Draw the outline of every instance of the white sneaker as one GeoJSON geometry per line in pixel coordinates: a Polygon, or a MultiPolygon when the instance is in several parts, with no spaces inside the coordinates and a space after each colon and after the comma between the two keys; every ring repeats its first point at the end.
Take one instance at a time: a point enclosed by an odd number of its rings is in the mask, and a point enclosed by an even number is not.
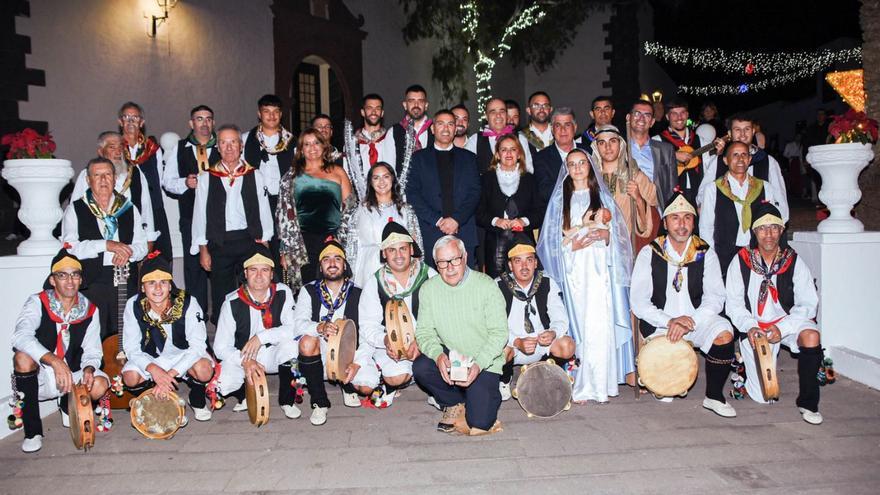
{"type": "Polygon", "coordinates": [[[803,420],[808,423],[812,425],[818,425],[822,424],[823,420],[822,415],[818,411],[814,412],[804,408],[797,408],[801,414],[803,420]]]}
{"type": "Polygon", "coordinates": [[[501,396],[501,400],[504,401],[511,399],[511,391],[509,383],[499,382],[499,389],[501,396]]]}
{"type": "Polygon", "coordinates": [[[361,407],[361,403],[359,397],[357,393],[349,393],[343,392],[343,399],[345,407],[356,408],[361,407]]]}
{"type": "Polygon", "coordinates": [[[442,409],[436,401],[434,397],[432,396],[428,396],[426,403],[439,411],[442,411],[442,409]]]}
{"type": "Polygon", "coordinates": [[[729,403],[723,402],[708,398],[703,399],[702,406],[707,409],[722,417],[729,418],[736,417],[736,411],[729,403]]]}
{"type": "Polygon", "coordinates": [[[69,415],[63,411],[61,411],[62,426],[65,428],[70,428],[70,422],[69,415]]]}
{"type": "Polygon", "coordinates": [[[302,413],[300,409],[295,405],[282,405],[281,407],[286,417],[290,419],[296,419],[301,417],[302,413]]]}
{"type": "Polygon", "coordinates": [[[233,407],[233,412],[238,412],[245,411],[249,408],[248,407],[246,399],[243,399],[242,401],[237,404],[233,407]]]}
{"type": "Polygon", "coordinates": [[[40,450],[42,446],[42,435],[37,435],[32,438],[25,438],[21,446],[21,451],[28,453],[32,453],[40,450]]]}
{"type": "Polygon", "coordinates": [[[312,405],[313,409],[310,418],[311,425],[318,426],[325,424],[327,420],[328,407],[320,407],[316,405],[312,405]]]}
{"type": "Polygon", "coordinates": [[[669,403],[673,402],[674,398],[672,397],[665,397],[657,396],[656,394],[652,394],[653,397],[656,401],[664,403],[669,403]]]}
{"type": "Polygon", "coordinates": [[[193,407],[192,409],[194,413],[194,419],[198,421],[209,421],[212,416],[212,412],[209,407],[201,408],[197,408],[193,407]]]}

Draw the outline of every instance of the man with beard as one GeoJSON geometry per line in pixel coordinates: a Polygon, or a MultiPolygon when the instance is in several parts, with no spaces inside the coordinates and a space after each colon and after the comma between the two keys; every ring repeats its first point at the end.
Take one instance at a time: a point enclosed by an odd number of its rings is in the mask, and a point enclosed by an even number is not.
{"type": "MultiPolygon", "coordinates": [[[[351,280],[351,269],[346,260],[343,246],[330,236],[319,256],[319,275],[317,279],[304,285],[300,290],[295,309],[296,334],[300,336],[299,347],[299,370],[305,379],[309,393],[312,412],[310,418],[311,424],[317,426],[325,424],[327,420],[327,413],[331,405],[327,395],[324,381],[326,377],[324,364],[327,359],[327,340],[339,331],[334,322],[341,317],[359,323],[358,311],[361,289],[355,286],[351,280]]],[[[343,385],[347,405],[358,401],[354,387],[347,381],[351,376],[350,372],[343,385]]]]}
{"type": "MultiPolygon", "coordinates": [[[[486,110],[487,127],[481,131],[472,135],[468,140],[466,148],[476,155],[478,171],[481,175],[487,171],[495,151],[495,145],[499,137],[509,134],[514,134],[514,128],[507,124],[507,114],[505,102],[499,98],[491,98],[486,105],[486,110]]],[[[526,170],[531,174],[534,170],[528,141],[524,135],[520,134],[518,138],[525,153],[526,170]]]]}
{"type": "Polygon", "coordinates": [[[164,171],[164,163],[162,151],[159,145],[152,136],[146,137],[143,133],[145,122],[144,110],[135,102],[126,102],[120,109],[118,115],[118,121],[123,137],[123,156],[127,164],[131,167],[137,167],[142,171],[147,180],[152,209],[153,225],[147,239],[155,249],[159,250],[170,262],[172,255],[170,233],[163,200],[163,194],[161,184],[164,171]]]}
{"type": "Polygon", "coordinates": [[[611,125],[615,114],[612,100],[610,96],[601,95],[596,97],[592,100],[590,114],[592,122],[582,134],[578,147],[592,152],[591,145],[596,137],[596,129],[602,126],[611,125]]]}
{"type": "MultiPolygon", "coordinates": [[[[663,223],[668,235],[659,236],[639,252],[632,271],[631,303],[633,314],[641,320],[641,334],[646,338],[663,334],[673,343],[683,339],[700,349],[705,355],[706,394],[702,406],[722,417],[731,418],[737,416],[734,408],[726,402],[723,391],[734,357],[733,331],[730,323],[719,315],[724,306],[725,294],[718,257],[705,241],[693,234],[696,221],[696,210],[680,192],[676,192],[663,214],[663,223]]],[[[660,400],[671,403],[672,399],[667,397],[660,400]]]]}
{"type": "MultiPolygon", "coordinates": [[[[412,375],[412,361],[419,354],[415,340],[411,343],[404,356],[399,356],[390,350],[389,339],[385,317],[389,302],[404,301],[408,310],[407,319],[415,330],[419,306],[419,291],[423,283],[437,273],[420,260],[422,253],[410,234],[403,226],[395,222],[389,222],[382,232],[381,255],[384,262],[377,272],[367,280],[362,290],[359,306],[359,346],[353,363],[347,373],[347,381],[353,384],[359,394],[367,396],[381,407],[387,407],[393,401],[397,388],[407,385],[412,375]],[[380,388],[380,377],[384,385],[380,388]]],[[[361,404],[356,397],[345,394],[346,406],[357,407],[361,404]]]]}
{"type": "Polygon", "coordinates": [[[291,360],[297,356],[297,344],[294,339],[295,332],[294,311],[295,299],[291,289],[283,283],[273,282],[274,262],[268,249],[259,244],[254,244],[250,255],[243,264],[245,282],[234,292],[227,294],[220,311],[213,348],[217,358],[222,362],[218,382],[221,395],[234,395],[239,403],[232,410],[236,412],[246,410],[248,406],[245,396],[244,380],[252,384],[255,378],[264,377],[266,373],[278,373],[279,383],[278,399],[285,416],[291,419],[299,418],[302,412],[295,406],[295,394],[291,383],[293,379],[291,360]]]}
{"type": "Polygon", "coordinates": [[[675,149],[671,144],[651,139],[649,132],[655,121],[653,104],[645,100],[637,100],[632,106],[626,117],[626,121],[629,128],[629,144],[632,158],[636,160],[638,166],[656,186],[658,206],[663,209],[668,203],[678,182],[675,149]]]}
{"type": "MultiPolygon", "coordinates": [[[[481,185],[474,154],[465,149],[453,147],[455,123],[454,115],[449,110],[441,110],[435,113],[433,121],[433,133],[435,140],[430,148],[414,153],[406,189],[406,198],[417,214],[424,246],[429,246],[445,235],[458,235],[465,245],[468,253],[474,254],[477,243],[475,213],[480,199],[481,185]]],[[[426,252],[426,262],[433,267],[433,258],[426,252]]],[[[468,258],[476,260],[474,256],[468,258]]]]}
{"type": "Polygon", "coordinates": [[[189,248],[191,254],[198,255],[202,268],[212,273],[211,288],[211,321],[216,324],[220,308],[226,296],[237,287],[242,264],[248,255],[254,242],[266,244],[273,238],[274,225],[261,172],[250,165],[242,157],[240,131],[235,125],[224,125],[217,130],[217,142],[221,157],[198,181],[192,225],[192,242],[189,248]]]}
{"type": "Polygon", "coordinates": [[[550,118],[553,113],[553,108],[548,94],[542,91],[538,91],[529,96],[526,110],[529,117],[529,126],[522,132],[529,144],[529,151],[533,155],[541,151],[553,143],[552,129],[550,123],[550,118]]]}
{"type": "Polygon", "coordinates": [[[330,160],[338,165],[342,165],[343,153],[336,148],[332,143],[334,131],[331,118],[325,114],[319,114],[311,119],[311,125],[321,135],[331,148],[330,153],[330,160]]]}
{"type": "MultiPolygon", "coordinates": [[[[360,113],[363,119],[363,127],[355,131],[355,137],[358,147],[359,161],[362,168],[362,176],[366,178],[370,168],[378,162],[395,163],[396,159],[396,149],[393,134],[388,132],[382,125],[384,114],[384,101],[379,94],[369,94],[363,97],[360,113]]],[[[344,159],[346,171],[351,166],[346,155],[344,159]]]]}
{"type": "Polygon", "coordinates": [[[505,299],[509,333],[507,346],[504,350],[505,363],[500,380],[500,391],[503,402],[511,397],[510,385],[515,365],[529,364],[553,358],[564,370],[575,352],[575,342],[568,334],[568,318],[559,286],[550,278],[537,269],[538,262],[534,244],[528,236],[522,234],[508,252],[508,271],[495,280],[505,299]]]}
{"type": "Polygon", "coordinates": [[[191,110],[189,124],[191,130],[188,136],[178,142],[168,155],[163,180],[163,188],[178,200],[179,224],[183,249],[184,282],[187,292],[195,298],[204,311],[208,312],[208,275],[201,265],[198,256],[190,254],[189,249],[192,239],[192,222],[198,176],[220,160],[220,155],[216,145],[216,136],[214,132],[214,114],[212,109],[205,105],[198,105],[191,110]]]}
{"type": "Polygon", "coordinates": [[[568,153],[575,148],[574,138],[577,134],[577,124],[573,110],[568,107],[559,107],[553,111],[550,121],[552,134],[551,144],[535,155],[535,176],[541,198],[546,203],[549,199],[557,180],[558,175],[568,153]]]}
{"type": "Polygon", "coordinates": [[[701,156],[692,157],[688,152],[681,151],[682,147],[688,146],[695,150],[701,147],[705,144],[692,128],[688,126],[689,115],[687,103],[683,99],[673,98],[667,102],[665,106],[668,128],[663,130],[651,139],[667,142],[673,145],[676,150],[678,185],[691,204],[696,204],[697,193],[704,176],[704,163],[710,156],[708,151],[701,156]],[[691,163],[692,158],[696,159],[691,163]]]}
{"type": "MultiPolygon", "coordinates": [[[[115,170],[111,161],[105,158],[95,158],[90,160],[86,168],[89,187],[81,198],[74,201],[65,210],[62,222],[62,240],[71,245],[69,252],[78,258],[82,264],[84,292],[100,310],[102,339],[117,333],[121,325],[115,283],[115,268],[128,267],[130,273],[136,273],[135,264],[147,255],[147,243],[140,214],[129,199],[115,191],[115,170]]],[[[131,294],[136,290],[135,276],[128,278],[128,288],[131,294]]]]}
{"type": "MultiPolygon", "coordinates": [[[[130,200],[139,210],[148,242],[148,250],[152,245],[154,240],[158,237],[159,233],[155,232],[150,197],[150,191],[146,184],[146,178],[140,168],[127,163],[123,160],[122,145],[122,136],[114,131],[104,131],[98,137],[98,156],[110,160],[113,164],[116,180],[114,189],[130,200]]],[[[74,201],[83,197],[88,186],[87,171],[83,169],[76,181],[69,200],[74,201]]]]}
{"type": "Polygon", "coordinates": [[[468,136],[467,132],[469,127],[469,111],[466,106],[462,104],[458,104],[450,110],[455,117],[455,131],[453,145],[459,148],[465,148],[468,140],[468,136]]]}
{"type": "Polygon", "coordinates": [[[507,124],[512,126],[515,133],[519,133],[521,129],[520,128],[520,118],[521,110],[519,105],[516,101],[508,98],[505,102],[507,114],[507,124]]]}
{"type": "Polygon", "coordinates": [[[80,383],[86,386],[93,401],[102,397],[109,387],[109,378],[100,368],[102,356],[98,309],[79,291],[82,281],[82,265],[76,257],[63,249],[52,259],[51,272],[42,292],[29,296],[16,322],[12,336],[14,400],[22,400],[21,418],[25,438],[20,449],[28,454],[41,449],[43,433],[39,401],[61,397],[62,426],[69,428],[67,395],[76,383],[80,383]]]}
{"type": "Polygon", "coordinates": [[[434,139],[432,132],[432,120],[427,117],[427,112],[429,104],[426,89],[420,85],[416,84],[410,86],[405,90],[404,99],[402,105],[405,112],[404,118],[398,123],[392,126],[391,130],[396,149],[395,154],[395,164],[397,176],[401,174],[406,146],[406,133],[408,126],[413,125],[416,140],[414,144],[413,152],[429,148],[434,139]]]}

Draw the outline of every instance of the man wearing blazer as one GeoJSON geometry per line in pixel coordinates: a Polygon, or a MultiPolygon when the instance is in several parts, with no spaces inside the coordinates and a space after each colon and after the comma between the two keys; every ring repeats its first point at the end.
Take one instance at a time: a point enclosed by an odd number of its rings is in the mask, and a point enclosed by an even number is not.
{"type": "Polygon", "coordinates": [[[413,154],[406,186],[406,198],[416,212],[425,247],[425,261],[432,267],[436,266],[430,248],[443,235],[456,235],[464,242],[468,255],[467,259],[472,268],[476,259],[475,252],[477,237],[474,217],[480,198],[480,183],[475,154],[452,144],[455,134],[455,117],[450,110],[441,110],[435,113],[432,125],[434,140],[432,145],[413,154]]]}
{"type": "Polygon", "coordinates": [[[665,208],[673,193],[673,189],[678,183],[677,165],[674,146],[669,143],[650,139],[649,132],[655,121],[652,104],[644,100],[638,100],[632,105],[631,110],[626,116],[626,121],[629,127],[629,143],[632,156],[636,161],[640,169],[653,181],[657,188],[658,205],[661,210],[665,208]]]}
{"type": "Polygon", "coordinates": [[[578,128],[574,111],[568,107],[559,107],[554,110],[549,119],[553,137],[553,142],[535,155],[534,164],[534,173],[540,195],[544,203],[548,202],[555,185],[561,168],[567,154],[575,148],[576,144],[574,140],[577,135],[578,128]]]}

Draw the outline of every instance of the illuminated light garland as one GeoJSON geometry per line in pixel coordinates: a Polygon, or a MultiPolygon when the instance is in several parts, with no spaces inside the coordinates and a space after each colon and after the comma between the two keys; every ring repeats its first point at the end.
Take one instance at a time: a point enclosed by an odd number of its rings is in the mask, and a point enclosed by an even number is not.
{"type": "Polygon", "coordinates": [[[487,53],[476,47],[477,32],[479,28],[479,15],[476,1],[470,1],[459,4],[462,12],[463,33],[467,36],[468,54],[473,49],[476,56],[476,61],[473,67],[476,78],[477,107],[478,113],[483,114],[485,105],[491,97],[491,79],[495,65],[511,48],[510,44],[511,40],[517,33],[538,23],[547,14],[541,9],[539,4],[533,4],[525,9],[506,27],[498,44],[487,53]]]}
{"type": "Polygon", "coordinates": [[[865,108],[866,98],[863,79],[863,69],[827,73],[825,79],[848,105],[858,112],[863,112],[865,108]]]}

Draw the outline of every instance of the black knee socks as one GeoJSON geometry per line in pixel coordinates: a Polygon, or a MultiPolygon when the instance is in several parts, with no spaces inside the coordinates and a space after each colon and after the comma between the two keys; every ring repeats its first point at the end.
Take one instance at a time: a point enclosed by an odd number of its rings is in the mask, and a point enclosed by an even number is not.
{"type": "Polygon", "coordinates": [[[189,403],[194,408],[202,409],[206,407],[207,403],[206,398],[206,383],[201,382],[191,377],[187,377],[187,382],[189,386],[189,403]]]}
{"type": "Polygon", "coordinates": [[[813,412],[818,412],[818,405],[820,397],[820,388],[817,377],[818,370],[824,358],[822,350],[820,346],[803,348],[799,348],[798,365],[799,389],[799,395],[796,401],[797,406],[813,412]]]}
{"type": "Polygon", "coordinates": [[[299,369],[306,381],[306,385],[309,391],[310,401],[313,406],[324,407],[330,407],[330,403],[326,393],[324,381],[324,374],[323,363],[320,355],[315,356],[301,356],[299,360],[299,369]]]}
{"type": "Polygon", "coordinates": [[[24,394],[22,412],[22,418],[25,438],[32,438],[43,433],[42,424],[39,409],[38,393],[39,393],[38,371],[24,373],[14,372],[16,390],[24,394]]]}
{"type": "Polygon", "coordinates": [[[502,368],[502,372],[500,380],[502,383],[509,384],[511,382],[514,370],[514,365],[513,360],[505,363],[502,368]]]}
{"type": "Polygon", "coordinates": [[[725,344],[712,346],[706,356],[706,361],[705,365],[706,373],[706,397],[712,399],[722,402],[726,402],[724,397],[723,388],[731,370],[731,364],[734,359],[734,342],[725,344]]]}
{"type": "Polygon", "coordinates": [[[292,385],[293,375],[292,368],[289,363],[278,365],[279,387],[279,405],[293,405],[295,398],[294,390],[292,385]]]}

